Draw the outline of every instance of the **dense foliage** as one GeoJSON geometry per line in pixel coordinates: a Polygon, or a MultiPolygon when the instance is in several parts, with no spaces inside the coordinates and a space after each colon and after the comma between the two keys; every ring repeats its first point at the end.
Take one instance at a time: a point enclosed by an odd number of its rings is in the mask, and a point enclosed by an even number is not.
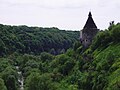
{"type": "Polygon", "coordinates": [[[19,66],[20,71],[22,71],[22,74],[24,78],[24,89],[27,90],[119,90],[120,88],[120,36],[120,24],[116,24],[118,25],[114,25],[110,26],[108,30],[102,31],[99,32],[94,39],[92,44],[91,45],[88,49],[84,50],[79,42],[74,43],[73,49],[69,49],[63,54],[56,55],[45,52],[43,52],[39,55],[29,54],[30,53],[25,54],[17,52],[12,53],[7,56],[3,57],[0,58],[0,87],[4,90],[16,90],[19,88],[19,84],[18,80],[19,76],[17,74],[17,70],[14,66],[19,66]],[[11,81],[13,83],[8,83],[11,81]]]}
{"type": "Polygon", "coordinates": [[[47,28],[35,27],[19,26],[12,26],[4,25],[0,24],[0,56],[7,55],[5,54],[10,54],[16,51],[17,52],[21,53],[34,54],[36,55],[41,53],[42,52],[48,52],[55,55],[57,54],[64,53],[68,48],[72,47],[73,43],[79,39],[79,32],[77,31],[70,31],[60,30],[57,28],[47,28]]]}

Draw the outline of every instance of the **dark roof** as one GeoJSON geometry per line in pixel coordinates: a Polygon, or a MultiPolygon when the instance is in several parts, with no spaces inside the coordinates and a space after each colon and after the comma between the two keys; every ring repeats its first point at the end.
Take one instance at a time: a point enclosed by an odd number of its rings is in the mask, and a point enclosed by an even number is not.
{"type": "Polygon", "coordinates": [[[96,28],[97,29],[96,23],[95,25],[93,18],[92,19],[92,15],[90,11],[88,17],[86,24],[85,23],[84,29],[89,28],[87,29],[92,28],[96,28]]]}

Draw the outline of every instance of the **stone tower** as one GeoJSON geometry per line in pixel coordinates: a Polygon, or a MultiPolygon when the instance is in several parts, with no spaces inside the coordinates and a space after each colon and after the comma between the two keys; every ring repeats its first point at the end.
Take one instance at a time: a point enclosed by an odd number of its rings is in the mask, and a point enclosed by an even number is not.
{"type": "Polygon", "coordinates": [[[89,47],[90,43],[91,44],[94,37],[97,33],[99,30],[100,29],[97,29],[96,23],[95,25],[93,18],[92,19],[92,15],[90,11],[88,17],[88,18],[85,25],[81,31],[80,32],[80,39],[81,43],[85,48],[89,47]]]}

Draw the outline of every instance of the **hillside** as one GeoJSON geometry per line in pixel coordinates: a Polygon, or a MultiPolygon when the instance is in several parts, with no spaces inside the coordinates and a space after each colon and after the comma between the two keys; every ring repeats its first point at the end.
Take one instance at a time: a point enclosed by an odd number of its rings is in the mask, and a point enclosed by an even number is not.
{"type": "Polygon", "coordinates": [[[0,52],[0,56],[5,56],[3,55],[10,54],[16,52],[22,53],[23,54],[27,53],[28,54],[34,53],[36,55],[41,53],[42,52],[48,52],[52,54],[59,54],[64,52],[69,48],[73,46],[73,43],[79,40],[79,32],[77,31],[70,31],[60,30],[57,28],[48,28],[36,27],[20,26],[14,26],[4,25],[0,24],[0,52]]]}
{"type": "Polygon", "coordinates": [[[51,54],[46,52],[42,52],[40,55],[28,54],[30,53],[25,54],[17,52],[15,52],[6,56],[0,58],[0,88],[2,88],[2,90],[16,90],[21,87],[21,82],[18,82],[18,80],[23,81],[22,78],[24,79],[24,89],[27,90],[119,90],[120,88],[120,24],[114,25],[114,24],[104,31],[100,31],[96,36],[93,41],[90,47],[86,49],[83,49],[82,45],[78,42],[74,43],[74,44],[73,48],[67,49],[67,50],[64,54],[54,55],[51,54]],[[21,71],[23,73],[18,75],[17,71],[21,71]],[[17,70],[16,67],[20,67],[17,70]]]}

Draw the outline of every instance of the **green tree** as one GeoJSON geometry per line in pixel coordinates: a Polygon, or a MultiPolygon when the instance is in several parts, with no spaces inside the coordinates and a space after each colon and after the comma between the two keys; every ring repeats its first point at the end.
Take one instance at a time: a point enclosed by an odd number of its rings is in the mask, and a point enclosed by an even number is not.
{"type": "MultiPolygon", "coordinates": [[[[120,24],[118,24],[114,26],[110,32],[112,37],[113,41],[118,43],[120,40],[120,24]]],[[[111,39],[111,41],[112,41],[112,40],[111,39]]]]}
{"type": "Polygon", "coordinates": [[[5,84],[8,90],[17,90],[17,72],[10,66],[9,66],[1,73],[3,74],[1,74],[3,79],[5,82],[5,84]]]}
{"type": "Polygon", "coordinates": [[[43,62],[46,61],[50,61],[54,59],[54,56],[48,53],[44,52],[43,51],[40,55],[40,57],[43,62]]]}
{"type": "Polygon", "coordinates": [[[6,80],[6,85],[8,90],[17,90],[16,81],[15,77],[13,75],[9,75],[6,80]]]}
{"type": "Polygon", "coordinates": [[[5,85],[4,81],[1,77],[0,80],[0,90],[7,90],[6,86],[5,85]]]}
{"type": "Polygon", "coordinates": [[[56,90],[56,87],[54,83],[53,83],[51,78],[49,74],[45,74],[41,75],[38,73],[32,73],[32,74],[28,76],[25,83],[26,83],[26,85],[25,89],[28,90],[56,90]]]}

